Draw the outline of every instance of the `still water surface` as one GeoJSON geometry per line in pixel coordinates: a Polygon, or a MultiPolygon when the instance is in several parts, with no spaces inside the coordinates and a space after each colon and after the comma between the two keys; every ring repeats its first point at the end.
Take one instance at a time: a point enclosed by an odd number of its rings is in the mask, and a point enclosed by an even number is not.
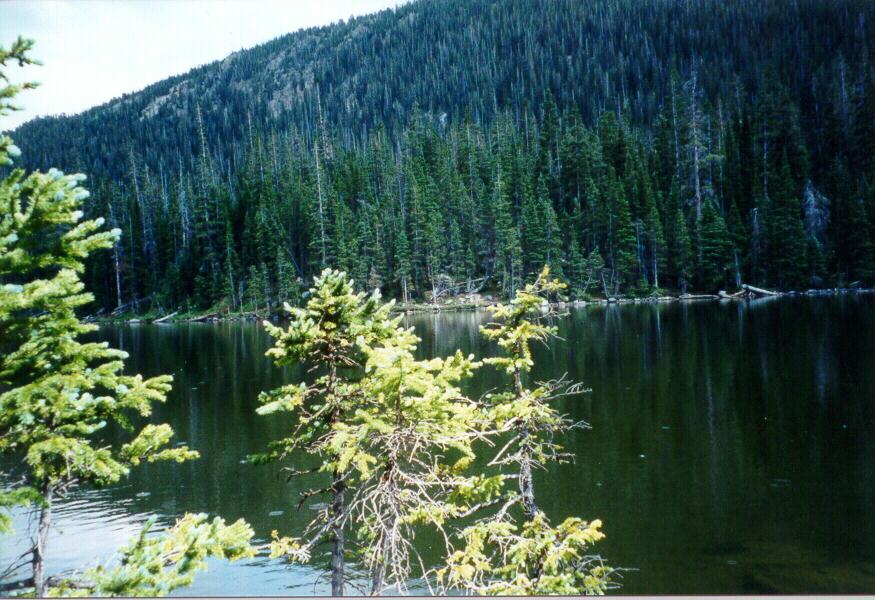
{"type": "MultiPolygon", "coordinates": [[[[613,565],[626,567],[623,593],[875,593],[875,297],[777,299],[744,303],[706,303],[597,307],[575,310],[559,322],[562,340],[536,351],[536,378],[568,376],[585,382],[592,392],[561,405],[573,418],[587,420],[592,429],[572,433],[564,442],[577,461],[539,474],[536,484],[540,504],[554,520],[571,515],[603,519],[606,538],[599,550],[613,565]]],[[[251,467],[243,459],[283,434],[289,421],[255,414],[257,393],[300,376],[293,368],[277,369],[263,354],[272,342],[257,323],[105,326],[96,335],[131,353],[130,370],[146,374],[173,373],[176,382],[167,404],[157,409],[155,419],[170,423],[181,439],[201,453],[200,460],[181,465],[149,465],[136,469],[128,481],[109,490],[80,492],[58,506],[48,563],[50,572],[103,562],[153,514],[166,526],[184,511],[201,511],[248,520],[263,540],[274,530],[295,534],[307,517],[292,510],[297,488],[278,474],[276,466],[251,467]]],[[[231,565],[213,563],[184,594],[235,595],[328,593],[321,566],[290,566],[279,561],[259,560],[231,565]]],[[[408,316],[422,339],[421,356],[445,355],[457,348],[482,356],[495,350],[477,334],[486,312],[408,316]]],[[[473,395],[499,383],[494,372],[483,370],[470,385],[473,395]]],[[[0,561],[21,552],[15,536],[0,538],[0,561]]],[[[27,534],[25,515],[16,517],[18,535],[27,534]]]]}

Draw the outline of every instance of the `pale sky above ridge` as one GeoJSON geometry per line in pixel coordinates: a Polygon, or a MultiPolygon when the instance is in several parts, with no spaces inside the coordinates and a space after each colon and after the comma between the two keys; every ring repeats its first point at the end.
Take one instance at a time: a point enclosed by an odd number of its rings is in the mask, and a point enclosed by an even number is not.
{"type": "Polygon", "coordinates": [[[42,61],[44,66],[24,68],[6,66],[13,82],[35,80],[41,83],[38,89],[25,92],[17,98],[17,104],[25,109],[1,118],[0,130],[9,130],[34,117],[62,113],[73,114],[203,64],[221,59],[238,50],[251,47],[298,29],[328,24],[403,4],[404,0],[0,0],[0,45],[7,47],[20,34],[37,42],[31,56],[42,61]]]}

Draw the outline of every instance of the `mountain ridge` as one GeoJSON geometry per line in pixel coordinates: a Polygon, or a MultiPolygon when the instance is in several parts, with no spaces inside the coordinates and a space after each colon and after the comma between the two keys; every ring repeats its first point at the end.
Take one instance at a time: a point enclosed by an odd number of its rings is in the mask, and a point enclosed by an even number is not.
{"type": "Polygon", "coordinates": [[[825,10],[827,3],[815,0],[762,6],[752,0],[726,4],[714,1],[667,3],[651,0],[634,3],[601,0],[583,4],[561,0],[544,5],[530,0],[449,2],[445,0],[418,0],[395,8],[293,32],[166,79],[74,116],[36,118],[13,131],[31,166],[59,165],[78,153],[77,166],[116,178],[124,171],[107,167],[117,161],[119,144],[136,139],[151,166],[178,150],[186,164],[196,152],[195,105],[199,104],[217,160],[240,162],[233,147],[249,137],[249,119],[259,128],[280,130],[294,129],[307,138],[316,126],[320,104],[327,124],[338,131],[346,144],[361,143],[372,130],[382,125],[394,133],[402,128],[414,107],[458,119],[469,112],[475,121],[487,122],[501,109],[525,110],[539,105],[548,89],[562,108],[576,107],[590,124],[606,108],[627,111],[635,124],[651,120],[668,89],[670,71],[687,77],[695,60],[704,74],[702,85],[709,100],[727,96],[739,82],[747,94],[757,92],[767,63],[776,67],[803,105],[814,102],[810,91],[796,80],[812,78],[819,84],[837,51],[857,65],[874,20],[872,6],[853,1],[841,3],[842,10],[825,10]],[[794,28],[796,40],[778,42],[764,31],[794,28]],[[54,153],[33,140],[60,139],[68,147],[54,153]],[[854,33],[830,40],[833,31],[854,33]],[[77,141],[85,147],[70,148],[77,141]]]}

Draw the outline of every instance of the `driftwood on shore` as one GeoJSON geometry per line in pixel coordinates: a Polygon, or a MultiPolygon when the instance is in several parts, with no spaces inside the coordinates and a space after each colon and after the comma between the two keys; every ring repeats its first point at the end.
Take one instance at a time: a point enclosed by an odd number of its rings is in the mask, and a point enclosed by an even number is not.
{"type": "Polygon", "coordinates": [[[719,296],[711,294],[681,294],[678,299],[681,300],[711,300],[719,298],[719,296]]]}
{"type": "Polygon", "coordinates": [[[215,318],[220,318],[220,313],[210,313],[189,318],[184,320],[191,322],[195,322],[206,321],[215,318]]]}
{"type": "MultiPolygon", "coordinates": [[[[808,296],[825,296],[849,294],[875,294],[875,288],[848,287],[838,288],[810,289],[800,292],[791,291],[785,292],[774,291],[742,283],[740,291],[732,293],[721,290],[716,294],[682,294],[678,296],[665,295],[661,296],[652,295],[641,298],[635,298],[612,296],[602,299],[576,300],[557,302],[556,308],[581,307],[592,305],[606,305],[656,303],[701,300],[751,300],[781,297],[808,296]]],[[[394,305],[392,311],[407,314],[419,312],[434,312],[440,310],[476,310],[495,304],[496,300],[489,296],[474,293],[447,300],[441,303],[418,304],[414,303],[394,305]]],[[[155,319],[134,318],[126,321],[130,323],[150,322],[154,324],[170,322],[213,322],[229,320],[249,320],[274,319],[278,316],[269,312],[264,315],[252,311],[231,314],[222,312],[212,312],[195,316],[179,315],[181,309],[155,319]]],[[[112,311],[107,320],[102,309],[82,320],[87,321],[112,321],[118,310],[112,311]]]]}
{"type": "Polygon", "coordinates": [[[754,294],[766,296],[780,296],[784,294],[781,292],[777,292],[756,287],[746,284],[742,284],[742,289],[746,291],[750,292],[754,294]]]}
{"type": "Polygon", "coordinates": [[[180,311],[174,311],[174,312],[159,318],[152,321],[154,323],[161,323],[166,321],[170,319],[176,315],[180,311]]]}

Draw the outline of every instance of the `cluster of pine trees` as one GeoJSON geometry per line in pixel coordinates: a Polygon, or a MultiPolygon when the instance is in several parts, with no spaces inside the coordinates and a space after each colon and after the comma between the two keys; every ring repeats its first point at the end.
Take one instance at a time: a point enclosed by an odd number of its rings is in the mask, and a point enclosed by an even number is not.
{"type": "Polygon", "coordinates": [[[480,288],[506,296],[545,262],[570,280],[575,296],[646,293],[659,287],[711,291],[743,282],[785,289],[869,283],[873,275],[873,141],[875,134],[875,87],[870,58],[875,9],[869,2],[812,0],[791,3],[618,1],[537,3],[533,0],[451,2],[422,0],[391,10],[290,34],[74,116],[33,120],[16,131],[28,167],[60,166],[90,174],[95,184],[89,214],[104,215],[123,231],[122,243],[112,256],[92,265],[88,278],[103,308],[159,309],[225,307],[263,310],[295,297],[324,266],[340,267],[397,298],[420,298],[480,288]]]}
{"type": "Polygon", "coordinates": [[[539,111],[501,114],[487,127],[466,118],[454,123],[417,110],[397,141],[380,129],[362,146],[346,147],[323,121],[309,144],[293,132],[250,130],[243,166],[234,174],[212,164],[209,139],[201,128],[199,157],[192,171],[154,172],[131,149],[125,182],[100,181],[91,212],[106,216],[123,231],[122,244],[92,268],[89,279],[103,306],[113,308],[139,301],[138,309],[206,308],[219,304],[235,310],[268,309],[296,299],[311,277],[327,265],[348,271],[359,281],[404,300],[486,289],[510,296],[545,263],[569,281],[573,296],[653,293],[658,289],[715,291],[734,288],[744,282],[787,290],[874,281],[875,167],[867,148],[875,137],[875,75],[870,73],[854,102],[827,104],[827,129],[819,133],[820,148],[807,143],[795,102],[774,78],[755,101],[706,102],[695,70],[687,80],[675,78],[651,129],[633,127],[626,115],[605,111],[588,127],[575,110],[560,111],[549,92],[539,111]]]}

